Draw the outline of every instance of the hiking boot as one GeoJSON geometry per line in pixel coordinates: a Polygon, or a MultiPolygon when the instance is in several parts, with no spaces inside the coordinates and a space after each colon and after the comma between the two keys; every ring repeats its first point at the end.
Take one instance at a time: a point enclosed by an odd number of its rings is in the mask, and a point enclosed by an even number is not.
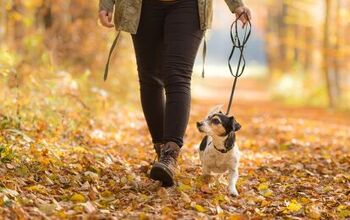
{"type": "Polygon", "coordinates": [[[164,145],[161,149],[160,154],[159,161],[154,163],[150,173],[150,177],[154,180],[158,180],[161,181],[163,186],[166,187],[170,187],[174,185],[174,178],[175,170],[177,162],[177,158],[179,154],[180,150],[180,148],[176,143],[172,142],[168,142],[168,143],[164,145]]]}
{"type": "Polygon", "coordinates": [[[154,149],[157,155],[157,159],[156,157],[157,161],[158,161],[160,157],[161,148],[165,145],[161,143],[155,143],[154,145],[154,149]]]}

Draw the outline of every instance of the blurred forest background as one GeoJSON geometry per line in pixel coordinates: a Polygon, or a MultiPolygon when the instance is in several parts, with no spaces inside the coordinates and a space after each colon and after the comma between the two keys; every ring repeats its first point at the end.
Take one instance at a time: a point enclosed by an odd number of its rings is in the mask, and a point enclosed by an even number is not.
{"type": "MultiPolygon", "coordinates": [[[[349,87],[350,81],[348,72],[350,67],[348,63],[350,50],[349,38],[347,34],[349,27],[349,2],[344,0],[330,0],[318,1],[314,0],[296,1],[260,1],[248,0],[247,2],[253,10],[254,38],[249,42],[247,58],[251,61],[251,67],[248,75],[263,75],[269,84],[269,90],[274,97],[294,104],[301,104],[345,109],[349,109],[349,87]]],[[[74,77],[80,77],[84,75],[100,81],[100,73],[105,62],[108,44],[113,37],[113,33],[97,26],[96,7],[96,1],[90,5],[78,0],[62,1],[54,1],[34,0],[28,1],[12,0],[2,0],[0,22],[1,65],[2,83],[6,81],[9,85],[26,82],[26,79],[39,77],[41,67],[47,67],[56,74],[60,70],[64,70],[74,77]],[[39,68],[34,71],[27,68],[34,65],[39,68]]],[[[209,33],[209,71],[219,76],[228,76],[226,64],[227,56],[230,43],[229,39],[228,30],[232,17],[227,8],[222,2],[218,1],[216,5],[216,13],[213,31],[209,33]]],[[[113,84],[113,92],[126,92],[125,88],[117,86],[121,81],[125,85],[125,78],[135,77],[134,70],[133,51],[129,37],[125,34],[115,61],[113,70],[113,76],[108,84],[113,84]]],[[[126,82],[136,84],[132,79],[126,82]]],[[[127,88],[135,89],[130,84],[127,88]]]]}
{"type": "Polygon", "coordinates": [[[350,218],[349,189],[349,157],[350,62],[350,0],[244,0],[253,13],[253,34],[246,51],[248,63],[244,77],[239,82],[235,112],[244,126],[238,138],[244,152],[242,174],[238,187],[242,195],[238,200],[219,195],[226,190],[218,184],[212,188],[203,187],[197,178],[200,174],[195,147],[200,138],[193,123],[203,117],[211,105],[226,103],[232,80],[227,69],[227,60],[230,49],[229,27],[233,18],[224,2],[215,0],[214,29],[208,32],[209,48],[206,68],[209,76],[205,79],[200,78],[201,56],[196,63],[193,86],[193,107],[184,156],[180,162],[182,169],[176,193],[151,186],[144,171],[153,158],[152,147],[140,107],[136,66],[130,36],[124,32],[117,47],[107,82],[103,82],[103,70],[110,46],[115,36],[115,30],[103,28],[97,21],[98,0],[0,0],[0,215],[10,218],[15,213],[18,219],[55,217],[64,218],[88,213],[102,217],[113,215],[119,217],[135,215],[141,219],[161,215],[173,217],[192,215],[202,217],[207,215],[245,219],[244,215],[264,217],[276,216],[321,219],[350,218]]]}

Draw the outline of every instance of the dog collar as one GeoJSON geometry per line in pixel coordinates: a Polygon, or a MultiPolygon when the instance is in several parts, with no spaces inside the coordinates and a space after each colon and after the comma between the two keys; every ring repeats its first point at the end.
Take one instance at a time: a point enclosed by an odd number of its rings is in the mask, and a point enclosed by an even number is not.
{"type": "Polygon", "coordinates": [[[221,153],[227,153],[234,147],[231,146],[230,148],[220,149],[218,149],[213,143],[214,148],[221,153]]]}

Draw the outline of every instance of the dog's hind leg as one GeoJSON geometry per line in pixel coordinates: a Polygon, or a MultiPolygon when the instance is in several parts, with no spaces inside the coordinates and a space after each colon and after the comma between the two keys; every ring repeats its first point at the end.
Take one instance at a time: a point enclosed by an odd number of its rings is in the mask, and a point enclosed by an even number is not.
{"type": "Polygon", "coordinates": [[[238,196],[239,194],[236,188],[236,186],[238,179],[239,175],[238,171],[238,167],[237,165],[234,169],[229,171],[229,183],[228,188],[230,195],[234,196],[238,196]]]}

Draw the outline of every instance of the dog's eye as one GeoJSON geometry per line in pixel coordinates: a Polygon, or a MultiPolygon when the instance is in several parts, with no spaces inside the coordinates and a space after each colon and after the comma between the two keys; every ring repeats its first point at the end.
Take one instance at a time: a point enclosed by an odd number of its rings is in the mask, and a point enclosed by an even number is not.
{"type": "Polygon", "coordinates": [[[212,123],[216,125],[219,124],[220,124],[220,120],[216,118],[215,118],[211,120],[212,123]]]}

